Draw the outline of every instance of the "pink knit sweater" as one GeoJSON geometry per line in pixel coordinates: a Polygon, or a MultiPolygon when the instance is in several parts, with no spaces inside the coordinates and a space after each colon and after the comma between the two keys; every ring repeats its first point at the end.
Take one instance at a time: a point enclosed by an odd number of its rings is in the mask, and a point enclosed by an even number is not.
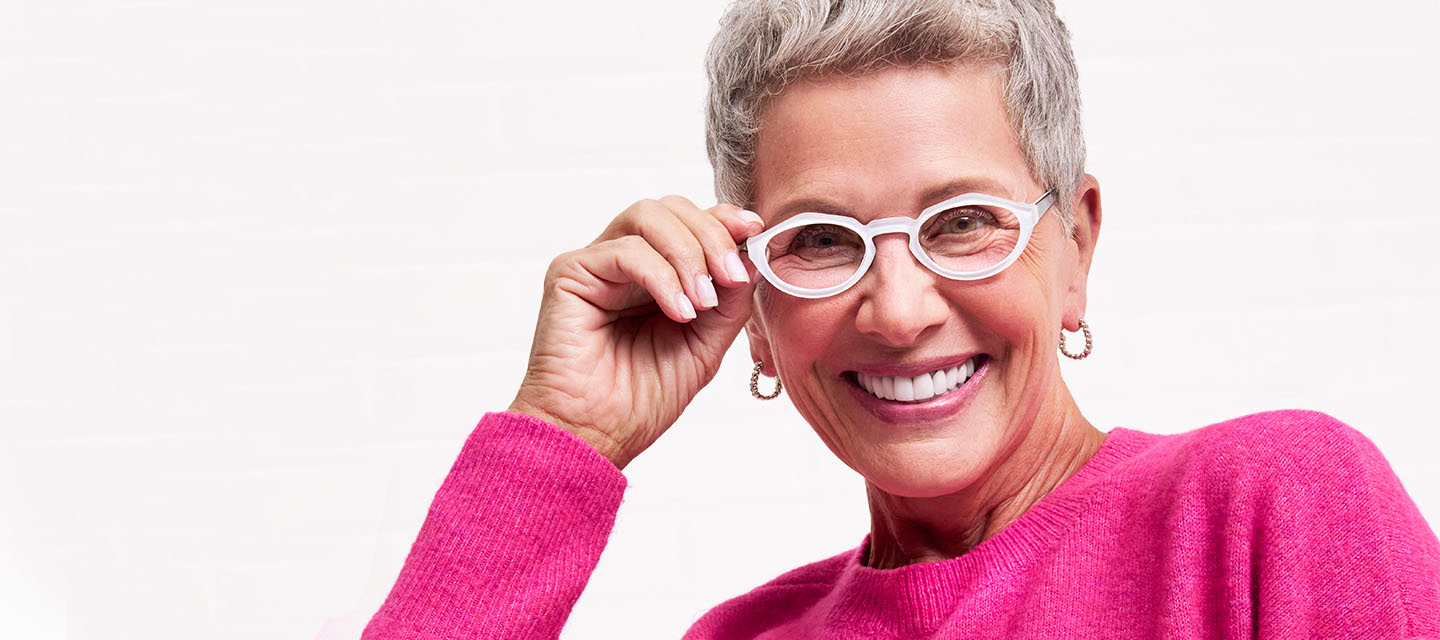
{"type": "MultiPolygon", "coordinates": [[[[690,639],[793,638],[1440,638],[1440,543],[1376,447],[1363,434],[1322,413],[1279,411],[1246,416],[1176,435],[1158,435],[1117,427],[1089,462],[1009,526],[959,558],[886,570],[864,567],[869,535],[854,549],[795,569],[706,613],[684,635],[690,639]]],[[[393,589],[364,632],[363,640],[429,638],[556,638],[606,545],[627,481],[620,471],[583,441],[548,423],[514,414],[491,413],[480,421],[440,489],[393,589]]]]}

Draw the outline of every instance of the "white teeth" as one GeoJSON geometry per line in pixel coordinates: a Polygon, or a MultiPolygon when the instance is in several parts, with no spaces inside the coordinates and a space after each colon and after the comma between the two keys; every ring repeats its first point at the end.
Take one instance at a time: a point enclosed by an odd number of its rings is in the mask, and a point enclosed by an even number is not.
{"type": "Polygon", "coordinates": [[[887,394],[884,389],[884,378],[870,376],[863,374],[857,374],[857,378],[864,389],[872,394],[882,398],[889,398],[893,394],[887,394]]]}
{"type": "Polygon", "coordinates": [[[915,398],[913,383],[913,379],[908,377],[894,377],[895,396],[894,399],[901,401],[913,401],[915,398]]]}
{"type": "Polygon", "coordinates": [[[871,394],[883,399],[905,402],[922,401],[950,392],[968,380],[975,372],[975,358],[971,358],[961,365],[916,376],[872,376],[857,372],[856,378],[860,386],[871,394]]]}
{"type": "Polygon", "coordinates": [[[933,383],[933,378],[928,374],[923,374],[913,378],[913,383],[915,400],[925,400],[934,396],[936,392],[933,383]]]}

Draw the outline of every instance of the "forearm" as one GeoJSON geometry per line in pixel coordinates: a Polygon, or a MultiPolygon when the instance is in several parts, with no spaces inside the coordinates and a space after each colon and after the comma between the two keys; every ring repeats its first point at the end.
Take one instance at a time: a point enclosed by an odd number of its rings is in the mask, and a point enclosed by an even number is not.
{"type": "Polygon", "coordinates": [[[492,413],[481,420],[440,488],[390,595],[366,628],[363,639],[467,637],[555,638],[592,572],[609,535],[625,486],[625,477],[598,451],[572,434],[528,416],[492,413]]]}

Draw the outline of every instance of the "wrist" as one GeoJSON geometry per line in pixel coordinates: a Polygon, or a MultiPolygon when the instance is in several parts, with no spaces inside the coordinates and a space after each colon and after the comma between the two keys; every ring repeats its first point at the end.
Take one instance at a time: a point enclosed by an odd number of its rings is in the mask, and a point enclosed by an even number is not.
{"type": "Polygon", "coordinates": [[[517,397],[505,411],[528,416],[546,422],[570,433],[586,443],[611,462],[618,470],[623,470],[631,458],[624,454],[621,445],[607,434],[595,428],[570,422],[559,417],[553,413],[517,397]]]}

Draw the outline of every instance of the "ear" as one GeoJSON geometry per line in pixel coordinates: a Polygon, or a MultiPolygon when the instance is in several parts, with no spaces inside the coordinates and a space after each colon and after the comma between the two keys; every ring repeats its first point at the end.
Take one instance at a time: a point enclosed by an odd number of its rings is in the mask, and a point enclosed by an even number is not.
{"type": "Polygon", "coordinates": [[[1065,304],[1062,317],[1062,326],[1069,331],[1080,331],[1079,321],[1084,317],[1086,305],[1086,287],[1102,220],[1100,192],[1097,179],[1092,175],[1086,174],[1074,196],[1072,209],[1075,223],[1071,239],[1076,249],[1074,264],[1065,298],[1065,304]]]}
{"type": "Polygon", "coordinates": [[[769,377],[778,377],[778,371],[776,367],[764,319],[760,310],[763,302],[761,290],[763,283],[756,288],[754,304],[752,313],[745,326],[745,332],[749,345],[753,362],[758,362],[762,364],[761,373],[769,377]]]}

